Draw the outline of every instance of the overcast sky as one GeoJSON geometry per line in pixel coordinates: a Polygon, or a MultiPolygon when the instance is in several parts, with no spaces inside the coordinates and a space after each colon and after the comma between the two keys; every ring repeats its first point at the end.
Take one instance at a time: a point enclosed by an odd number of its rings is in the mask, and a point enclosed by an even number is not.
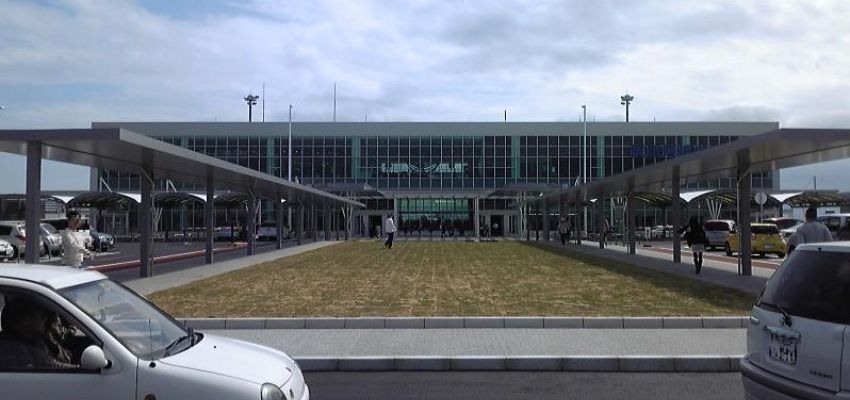
{"type": "MultiPolygon", "coordinates": [[[[679,1],[444,1],[257,0],[253,1],[179,0],[134,1],[114,0],[0,0],[0,106],[0,129],[89,127],[92,121],[246,121],[245,95],[260,92],[265,81],[265,120],[286,121],[289,103],[294,105],[297,121],[327,121],[332,118],[333,84],[338,83],[338,121],[373,121],[501,121],[506,108],[509,121],[577,121],[583,104],[587,104],[589,121],[624,121],[619,97],[627,91],[636,98],[629,112],[633,121],[778,121],[782,127],[850,127],[850,1],[679,1]]],[[[811,188],[812,176],[818,176],[818,188],[850,189],[850,180],[842,176],[850,161],[783,171],[782,189],[811,188]]],[[[87,189],[87,170],[47,163],[44,189],[87,189]]],[[[23,158],[0,154],[0,192],[24,191],[23,158]]]]}

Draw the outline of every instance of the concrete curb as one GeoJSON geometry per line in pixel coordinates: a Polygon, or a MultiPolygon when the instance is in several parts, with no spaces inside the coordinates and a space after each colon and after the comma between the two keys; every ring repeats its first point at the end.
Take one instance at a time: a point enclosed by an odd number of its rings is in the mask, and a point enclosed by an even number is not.
{"type": "Polygon", "coordinates": [[[750,317],[426,317],[422,318],[410,317],[364,317],[360,318],[197,318],[179,319],[183,323],[196,329],[369,329],[737,329],[746,328],[750,317]]]}
{"type": "Polygon", "coordinates": [[[741,356],[723,356],[705,355],[703,356],[521,356],[500,357],[496,356],[421,356],[397,357],[294,357],[301,369],[308,372],[329,371],[558,371],[577,372],[581,371],[604,372],[738,372],[741,356]]]}

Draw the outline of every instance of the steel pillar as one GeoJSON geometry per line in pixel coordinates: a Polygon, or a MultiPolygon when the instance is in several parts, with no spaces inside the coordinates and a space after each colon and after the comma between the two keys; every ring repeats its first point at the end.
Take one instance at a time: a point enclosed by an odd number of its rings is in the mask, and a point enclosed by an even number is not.
{"type": "Polygon", "coordinates": [[[607,233],[604,228],[604,200],[601,198],[597,198],[595,205],[595,209],[597,229],[599,235],[599,239],[598,245],[600,249],[604,249],[606,244],[606,240],[605,240],[607,233]]]}
{"type": "Polygon", "coordinates": [[[152,255],[153,233],[153,206],[152,193],[154,184],[153,179],[152,163],[148,160],[143,167],[140,175],[141,197],[141,201],[138,212],[138,226],[140,237],[140,278],[148,277],[152,275],[152,255]]]}
{"type": "Polygon", "coordinates": [[[630,178],[627,184],[627,238],[628,254],[636,254],[636,225],[635,206],[636,198],[635,200],[634,181],[630,178]]]}
{"type": "Polygon", "coordinates": [[[214,261],[214,237],[215,213],[214,194],[215,190],[212,176],[207,176],[206,193],[206,202],[204,208],[205,229],[206,233],[205,248],[205,264],[212,264],[214,261]]]}
{"type": "Polygon", "coordinates": [[[737,184],[738,194],[738,226],[740,242],[739,256],[741,268],[740,273],[744,276],[752,276],[752,267],[751,258],[752,254],[751,237],[751,207],[750,203],[751,191],[751,182],[750,161],[748,151],[745,150],[738,153],[738,180],[737,184]]]}
{"type": "Polygon", "coordinates": [[[678,231],[682,225],[681,216],[680,182],[680,166],[676,165],[672,169],[671,194],[672,199],[671,210],[671,215],[673,230],[673,262],[677,263],[681,263],[681,243],[678,231]]]}
{"type": "Polygon", "coordinates": [[[326,205],[323,206],[324,215],[323,222],[324,240],[330,241],[331,237],[331,227],[332,223],[331,220],[332,216],[332,212],[330,208],[326,205]]]}
{"type": "Polygon", "coordinates": [[[480,199],[474,197],[473,202],[474,217],[473,224],[474,235],[477,241],[480,239],[480,199]]]}
{"type": "Polygon", "coordinates": [[[544,234],[544,240],[547,241],[551,240],[550,234],[549,211],[549,207],[548,202],[544,201],[541,214],[542,220],[542,226],[544,234]]]}
{"type": "Polygon", "coordinates": [[[256,196],[252,193],[249,194],[249,200],[247,222],[247,229],[248,231],[246,236],[247,242],[247,247],[246,252],[248,256],[255,255],[256,237],[256,224],[257,202],[256,196]]]}
{"type": "Polygon", "coordinates": [[[584,215],[583,213],[584,207],[577,204],[574,207],[576,216],[575,220],[575,225],[576,243],[580,246],[582,243],[582,234],[585,228],[584,225],[584,215]]]}
{"type": "Polygon", "coordinates": [[[26,248],[25,257],[25,261],[30,264],[35,264],[39,262],[39,254],[42,247],[40,232],[40,223],[39,219],[41,198],[42,143],[39,141],[27,141],[26,185],[25,231],[26,237],[25,242],[26,248]]]}
{"type": "Polygon", "coordinates": [[[276,249],[281,249],[284,235],[284,203],[281,202],[281,199],[276,199],[275,203],[276,225],[276,249]]]}
{"type": "Polygon", "coordinates": [[[318,213],[317,215],[318,210],[315,204],[311,204],[310,221],[310,228],[313,242],[318,242],[318,213]]]}
{"type": "Polygon", "coordinates": [[[304,212],[305,212],[303,204],[299,202],[296,208],[296,221],[295,225],[296,237],[296,243],[301,246],[302,240],[304,228],[304,212]]]}

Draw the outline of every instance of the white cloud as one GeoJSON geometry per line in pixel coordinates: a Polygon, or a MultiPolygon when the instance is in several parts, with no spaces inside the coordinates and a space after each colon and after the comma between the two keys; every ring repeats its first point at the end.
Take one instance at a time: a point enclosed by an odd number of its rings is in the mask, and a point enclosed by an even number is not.
{"type": "Polygon", "coordinates": [[[783,126],[850,126],[847,74],[850,70],[849,1],[776,2],[726,1],[709,2],[652,1],[513,1],[497,3],[417,1],[231,1],[187,17],[151,11],[144,4],[127,0],[99,1],[68,0],[48,3],[0,0],[0,102],[9,109],[0,112],[0,128],[84,127],[94,120],[245,120],[244,95],[258,93],[266,82],[266,119],[286,120],[289,103],[296,105],[296,120],[330,120],[332,113],[332,84],[339,84],[338,119],[385,121],[500,121],[506,108],[509,120],[577,120],[581,104],[587,104],[591,119],[622,119],[619,97],[627,90],[637,98],[630,109],[633,120],[779,120],[783,126]]]}

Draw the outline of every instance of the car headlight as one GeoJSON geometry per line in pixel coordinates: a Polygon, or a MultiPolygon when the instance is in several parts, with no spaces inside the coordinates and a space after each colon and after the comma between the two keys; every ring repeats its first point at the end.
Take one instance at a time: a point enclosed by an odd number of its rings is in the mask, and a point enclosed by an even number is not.
{"type": "Polygon", "coordinates": [[[264,383],[261,387],[261,400],[283,400],[285,399],[283,391],[277,386],[271,383],[264,383]]]}

